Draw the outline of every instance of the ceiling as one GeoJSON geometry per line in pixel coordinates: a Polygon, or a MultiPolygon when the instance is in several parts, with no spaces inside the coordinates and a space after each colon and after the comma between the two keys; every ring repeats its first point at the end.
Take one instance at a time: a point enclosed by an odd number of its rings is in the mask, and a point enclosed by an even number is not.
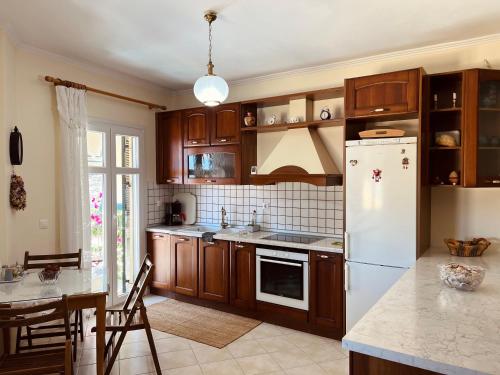
{"type": "Polygon", "coordinates": [[[219,12],[219,18],[213,26],[215,73],[231,81],[400,50],[500,33],[500,0],[459,1],[455,0],[379,0],[375,2],[367,0],[199,0],[101,0],[97,1],[81,0],[1,0],[0,5],[0,24],[21,43],[80,61],[112,69],[147,80],[171,89],[188,89],[198,77],[206,72],[207,54],[207,25],[203,18],[204,10],[213,9],[219,12]]]}

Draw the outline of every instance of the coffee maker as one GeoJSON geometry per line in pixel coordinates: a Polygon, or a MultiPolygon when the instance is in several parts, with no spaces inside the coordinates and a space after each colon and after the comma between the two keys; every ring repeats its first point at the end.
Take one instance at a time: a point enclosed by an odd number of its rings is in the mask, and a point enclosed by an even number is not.
{"type": "Polygon", "coordinates": [[[182,213],[182,205],[179,201],[175,201],[175,202],[170,203],[170,215],[167,211],[167,217],[169,217],[170,221],[171,222],[167,225],[181,225],[183,224],[182,219],[183,214],[182,213]]]}

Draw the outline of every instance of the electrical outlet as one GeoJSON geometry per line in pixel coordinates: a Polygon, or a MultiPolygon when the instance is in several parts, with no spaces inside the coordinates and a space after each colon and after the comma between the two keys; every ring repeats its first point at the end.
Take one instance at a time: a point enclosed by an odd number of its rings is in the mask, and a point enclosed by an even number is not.
{"type": "Polygon", "coordinates": [[[261,208],[264,209],[268,209],[270,207],[270,203],[267,201],[263,201],[265,202],[262,202],[261,208]]]}
{"type": "Polygon", "coordinates": [[[48,219],[40,219],[39,222],[39,229],[48,229],[48,219]]]}

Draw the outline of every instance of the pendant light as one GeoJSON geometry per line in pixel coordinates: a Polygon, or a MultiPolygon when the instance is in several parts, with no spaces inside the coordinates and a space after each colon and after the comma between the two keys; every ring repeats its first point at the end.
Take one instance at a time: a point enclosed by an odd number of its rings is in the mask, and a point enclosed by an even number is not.
{"type": "Polygon", "coordinates": [[[216,76],[213,72],[214,65],[213,65],[211,56],[212,50],[212,24],[217,18],[217,13],[210,11],[203,16],[209,25],[209,48],[208,55],[209,59],[207,67],[208,67],[208,71],[207,75],[201,77],[195,82],[193,90],[196,98],[205,105],[211,107],[219,105],[227,99],[229,90],[227,83],[222,77],[216,76]]]}

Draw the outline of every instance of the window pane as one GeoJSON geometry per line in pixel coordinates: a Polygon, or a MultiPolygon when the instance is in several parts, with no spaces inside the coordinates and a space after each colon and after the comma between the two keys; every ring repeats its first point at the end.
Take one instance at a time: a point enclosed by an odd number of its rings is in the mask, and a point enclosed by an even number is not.
{"type": "Polygon", "coordinates": [[[104,267],[106,239],[105,224],[105,198],[104,194],[105,190],[105,174],[93,174],[92,172],[89,176],[89,189],[91,221],[91,241],[92,263],[92,289],[98,291],[102,291],[105,284],[106,275],[104,267]]]}
{"type": "Polygon", "coordinates": [[[138,137],[132,136],[116,135],[116,167],[133,168],[139,168],[138,147],[138,137]]]}
{"type": "Polygon", "coordinates": [[[105,167],[104,158],[104,141],[105,133],[96,131],[87,131],[87,142],[88,164],[89,166],[100,167],[105,167]]]}
{"type": "Polygon", "coordinates": [[[117,224],[116,246],[117,250],[117,274],[116,276],[117,294],[122,295],[129,292],[131,286],[134,281],[134,249],[139,249],[139,232],[138,234],[140,216],[139,209],[139,200],[138,196],[139,188],[139,179],[137,174],[118,174],[116,177],[116,202],[117,224]]]}

